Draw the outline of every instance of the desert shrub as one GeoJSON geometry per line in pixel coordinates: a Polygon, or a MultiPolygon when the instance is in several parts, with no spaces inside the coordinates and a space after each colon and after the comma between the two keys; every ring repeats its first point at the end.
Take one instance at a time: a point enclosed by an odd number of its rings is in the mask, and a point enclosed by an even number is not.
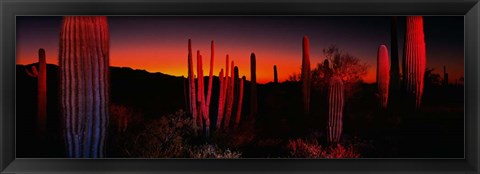
{"type": "Polygon", "coordinates": [[[112,126],[117,132],[117,134],[122,133],[124,133],[129,127],[139,125],[143,123],[143,119],[142,115],[130,108],[125,105],[116,104],[112,103],[109,108],[110,112],[110,122],[112,126]]]}
{"type": "Polygon", "coordinates": [[[297,139],[293,140],[289,140],[287,147],[287,148],[290,152],[290,156],[296,158],[319,158],[323,156],[325,156],[326,151],[323,151],[322,146],[318,144],[319,143],[315,140],[310,140],[297,139]]]}
{"type": "Polygon", "coordinates": [[[128,134],[129,138],[125,138],[122,153],[123,151],[124,156],[132,158],[239,158],[241,153],[232,151],[228,149],[223,149],[215,144],[195,145],[195,141],[199,140],[195,137],[192,127],[192,120],[182,109],[173,114],[163,116],[158,119],[147,122],[142,129],[136,132],[133,131],[128,134]]]}
{"type": "Polygon", "coordinates": [[[287,147],[290,153],[290,157],[297,158],[359,158],[360,154],[357,148],[352,144],[345,145],[341,144],[335,144],[328,147],[324,148],[315,140],[309,139],[296,139],[294,140],[289,140],[287,147]]]}
{"type": "Polygon", "coordinates": [[[192,137],[191,119],[187,116],[183,110],[176,112],[176,113],[161,117],[158,119],[145,123],[144,129],[137,134],[131,135],[130,139],[126,140],[124,148],[124,153],[129,157],[156,158],[175,158],[188,157],[189,141],[189,137],[192,137]]]}
{"type": "Polygon", "coordinates": [[[249,145],[255,140],[256,136],[256,134],[255,123],[253,119],[250,119],[243,122],[236,128],[230,127],[230,128],[226,130],[222,129],[216,131],[214,135],[213,140],[218,143],[221,147],[227,147],[233,149],[238,149],[249,145]]]}
{"type": "Polygon", "coordinates": [[[241,157],[241,153],[240,152],[232,151],[229,149],[224,149],[220,148],[216,145],[212,145],[206,144],[205,145],[197,146],[190,149],[190,157],[195,158],[239,158],[241,157]]]}

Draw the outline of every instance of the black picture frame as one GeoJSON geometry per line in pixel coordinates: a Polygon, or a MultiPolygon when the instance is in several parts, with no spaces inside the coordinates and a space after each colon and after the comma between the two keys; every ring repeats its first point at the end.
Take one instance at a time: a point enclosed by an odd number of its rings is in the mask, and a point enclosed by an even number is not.
{"type": "Polygon", "coordinates": [[[419,173],[431,172],[440,173],[479,173],[480,169],[479,132],[480,123],[478,118],[479,94],[479,59],[480,5],[479,0],[316,0],[233,0],[229,1],[215,0],[200,1],[190,0],[163,0],[159,1],[143,0],[105,0],[101,1],[89,0],[0,0],[0,19],[0,114],[0,173],[52,173],[56,172],[75,173],[129,172],[134,173],[281,173],[316,173],[359,172],[364,173],[377,172],[386,173],[390,172],[419,173]],[[465,15],[465,153],[465,159],[356,159],[336,160],[314,159],[160,159],[16,159],[15,153],[15,20],[16,15],[465,15]]]}

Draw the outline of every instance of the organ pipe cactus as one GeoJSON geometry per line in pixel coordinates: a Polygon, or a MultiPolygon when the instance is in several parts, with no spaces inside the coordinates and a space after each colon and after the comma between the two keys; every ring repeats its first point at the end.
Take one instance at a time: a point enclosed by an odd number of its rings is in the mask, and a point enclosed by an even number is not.
{"type": "Polygon", "coordinates": [[[303,36],[303,42],[302,47],[303,45],[302,67],[301,80],[302,88],[303,104],[304,110],[304,114],[307,115],[309,114],[310,106],[310,100],[311,80],[310,60],[309,47],[309,41],[307,36],[303,36]]]}
{"type": "Polygon", "coordinates": [[[104,157],[104,152],[106,137],[106,132],[108,124],[109,105],[109,34],[107,21],[107,17],[85,16],[68,16],[63,18],[60,37],[59,59],[60,79],[60,93],[61,112],[64,122],[64,130],[67,153],[68,157],[100,158],[104,157]]]}
{"type": "Polygon", "coordinates": [[[278,76],[277,71],[277,67],[278,66],[274,65],[274,83],[278,83],[278,76]]]}
{"type": "Polygon", "coordinates": [[[197,123],[199,124],[200,128],[203,128],[203,123],[202,118],[204,118],[206,109],[205,106],[204,87],[203,64],[202,66],[202,57],[199,50],[197,50],[197,100],[198,114],[197,123]]]}
{"type": "Polygon", "coordinates": [[[224,86],[225,86],[224,82],[225,80],[224,76],[224,72],[222,68],[219,74],[219,100],[217,120],[216,124],[216,128],[218,129],[220,128],[223,117],[225,102],[224,90],[224,86]]]}
{"type": "Polygon", "coordinates": [[[341,78],[337,76],[333,76],[335,77],[332,77],[329,86],[329,96],[328,94],[329,100],[329,110],[327,131],[327,139],[329,143],[335,143],[339,142],[340,139],[342,134],[343,128],[343,118],[344,96],[344,88],[343,83],[341,78]]]}
{"type": "Polygon", "coordinates": [[[246,78],[247,77],[243,76],[239,83],[239,88],[238,103],[235,122],[235,127],[239,127],[238,126],[240,122],[243,100],[243,95],[244,83],[246,78]]]}
{"type": "Polygon", "coordinates": [[[227,98],[225,118],[224,123],[224,127],[227,128],[229,127],[230,122],[230,118],[232,114],[232,110],[234,101],[234,79],[233,81],[234,74],[234,70],[233,72],[234,66],[234,61],[232,61],[231,64],[231,69],[232,69],[230,78],[229,82],[227,98]]]}
{"type": "Polygon", "coordinates": [[[227,108],[226,109],[227,104],[226,103],[228,95],[228,88],[229,80],[228,76],[229,64],[229,56],[227,53],[226,58],[226,68],[225,75],[223,78],[223,68],[221,73],[222,77],[219,78],[224,79],[220,81],[219,97],[219,101],[217,123],[217,128],[220,128],[222,124],[224,116],[226,112],[227,108]]]}
{"type": "Polygon", "coordinates": [[[389,86],[390,76],[389,71],[390,69],[388,53],[387,47],[384,45],[380,45],[378,50],[377,61],[377,74],[376,78],[377,82],[378,92],[380,100],[380,106],[383,108],[387,108],[389,90],[389,86]]]}
{"type": "Polygon", "coordinates": [[[32,72],[26,71],[27,74],[32,77],[36,77],[37,79],[37,127],[40,137],[44,136],[46,132],[46,128],[47,106],[47,69],[45,51],[43,48],[40,48],[38,52],[38,62],[39,70],[38,72],[36,66],[32,66],[32,72]]]}
{"type": "Polygon", "coordinates": [[[193,67],[192,52],[191,44],[191,40],[189,38],[188,43],[188,69],[189,89],[190,109],[192,116],[192,118],[193,128],[196,134],[198,128],[197,123],[197,118],[198,112],[197,114],[196,93],[195,80],[193,67]]]}
{"type": "Polygon", "coordinates": [[[257,97],[257,93],[256,74],[256,57],[254,53],[251,53],[250,60],[251,81],[251,85],[250,100],[250,117],[252,117],[252,118],[256,116],[258,111],[257,97]]]}
{"type": "Polygon", "coordinates": [[[214,42],[212,39],[211,44],[211,53],[210,64],[208,88],[207,87],[208,92],[207,90],[206,108],[206,117],[210,118],[210,107],[212,91],[213,80],[213,76],[214,60],[214,42]]]}
{"type": "Polygon", "coordinates": [[[422,16],[406,16],[406,30],[404,52],[403,64],[404,69],[403,73],[407,100],[408,105],[414,105],[414,108],[419,108],[421,104],[422,94],[423,96],[424,79],[426,64],[426,52],[424,36],[423,25],[423,20],[422,16]]]}

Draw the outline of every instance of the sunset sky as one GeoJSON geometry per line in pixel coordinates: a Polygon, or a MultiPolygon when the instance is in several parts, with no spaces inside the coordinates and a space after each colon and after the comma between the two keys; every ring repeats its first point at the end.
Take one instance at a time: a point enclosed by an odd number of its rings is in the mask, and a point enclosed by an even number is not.
{"type": "MultiPolygon", "coordinates": [[[[390,23],[391,17],[385,16],[231,16],[108,16],[110,35],[110,66],[128,67],[178,76],[187,76],[187,50],[188,39],[192,39],[192,50],[200,50],[203,57],[204,73],[208,75],[208,68],[210,57],[210,41],[215,40],[215,51],[214,74],[218,76],[220,69],[225,67],[225,57],[227,53],[239,68],[240,76],[244,75],[250,80],[250,53],[255,52],[257,59],[257,82],[262,83],[273,82],[273,66],[276,64],[280,83],[287,80],[289,75],[300,72],[302,60],[302,36],[307,35],[310,41],[310,54],[312,68],[325,59],[322,50],[332,44],[337,45],[340,49],[357,57],[369,65],[368,73],[364,78],[364,82],[375,83],[376,59],[379,44],[386,44],[390,53],[390,23]]],[[[447,66],[450,84],[464,75],[464,16],[425,16],[424,21],[425,38],[427,53],[427,68],[434,68],[436,73],[443,74],[443,65],[447,66]]],[[[34,17],[18,16],[16,22],[17,26],[16,55],[17,64],[30,64],[38,61],[38,48],[46,49],[47,63],[52,64],[58,64],[58,51],[60,27],[62,18],[58,16],[34,17]]],[[[403,56],[404,18],[399,17],[399,56],[403,56]]]]}

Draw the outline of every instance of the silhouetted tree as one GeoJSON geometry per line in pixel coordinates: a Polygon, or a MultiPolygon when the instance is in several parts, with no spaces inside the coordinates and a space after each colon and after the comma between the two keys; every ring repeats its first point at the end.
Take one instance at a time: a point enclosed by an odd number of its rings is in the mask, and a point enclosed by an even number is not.
{"type": "Polygon", "coordinates": [[[344,52],[334,45],[332,45],[327,48],[323,49],[323,53],[325,57],[324,62],[317,64],[316,68],[312,72],[313,80],[312,84],[316,90],[324,90],[328,84],[330,77],[335,76],[339,76],[343,80],[345,87],[345,97],[347,98],[354,94],[356,88],[359,84],[363,82],[363,78],[366,74],[369,66],[361,61],[361,59],[346,52],[344,52]]]}

